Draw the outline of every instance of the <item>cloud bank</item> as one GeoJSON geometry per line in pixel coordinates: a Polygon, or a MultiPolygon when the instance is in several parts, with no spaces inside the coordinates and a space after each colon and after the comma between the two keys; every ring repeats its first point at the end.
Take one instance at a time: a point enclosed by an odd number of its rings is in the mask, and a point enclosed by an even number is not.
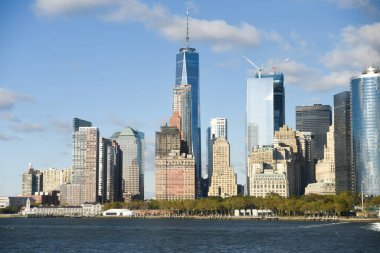
{"type": "MultiPolygon", "coordinates": [[[[34,6],[36,14],[44,16],[67,16],[92,10],[98,9],[99,18],[106,22],[137,22],[143,24],[146,29],[157,32],[163,37],[171,41],[185,41],[186,23],[185,17],[176,15],[163,6],[158,4],[151,6],[137,0],[44,0],[36,0],[34,6]]],[[[210,43],[211,47],[214,52],[221,52],[231,50],[238,47],[253,47],[258,45],[261,37],[271,39],[279,37],[277,34],[263,34],[254,26],[244,22],[238,25],[232,25],[221,19],[213,20],[190,18],[190,33],[191,41],[198,41],[210,43]]]]}

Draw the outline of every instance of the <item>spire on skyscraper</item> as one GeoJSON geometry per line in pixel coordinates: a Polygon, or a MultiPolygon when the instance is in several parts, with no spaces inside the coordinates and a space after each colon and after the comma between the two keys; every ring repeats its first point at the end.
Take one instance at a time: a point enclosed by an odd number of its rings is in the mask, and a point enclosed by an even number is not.
{"type": "Polygon", "coordinates": [[[189,47],[189,17],[188,4],[186,4],[186,9],[187,21],[186,26],[187,24],[186,29],[186,33],[187,31],[186,36],[187,34],[186,38],[187,46],[187,50],[189,47]]]}

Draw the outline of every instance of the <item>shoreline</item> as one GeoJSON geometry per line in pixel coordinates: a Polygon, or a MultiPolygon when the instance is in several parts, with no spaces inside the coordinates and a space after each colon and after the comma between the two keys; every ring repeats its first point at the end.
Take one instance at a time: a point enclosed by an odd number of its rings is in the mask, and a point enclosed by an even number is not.
{"type": "Polygon", "coordinates": [[[331,223],[338,222],[363,223],[367,223],[380,222],[380,218],[361,218],[351,217],[349,218],[345,217],[323,218],[313,218],[301,216],[280,216],[264,218],[257,217],[239,216],[171,216],[151,216],[131,217],[111,216],[107,217],[103,216],[89,217],[28,217],[20,215],[10,214],[0,214],[0,219],[8,219],[21,218],[38,219],[42,218],[49,219],[57,219],[61,218],[80,219],[147,219],[186,220],[222,220],[226,221],[231,220],[239,220],[266,221],[280,221],[319,222],[331,223]]]}

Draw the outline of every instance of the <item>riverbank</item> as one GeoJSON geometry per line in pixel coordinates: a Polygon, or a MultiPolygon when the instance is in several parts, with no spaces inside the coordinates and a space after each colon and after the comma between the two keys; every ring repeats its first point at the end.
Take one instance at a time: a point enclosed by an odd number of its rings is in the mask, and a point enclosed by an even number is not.
{"type": "MultiPolygon", "coordinates": [[[[129,219],[173,219],[171,220],[180,219],[207,220],[246,220],[269,221],[292,221],[325,222],[362,222],[367,223],[380,222],[380,218],[376,218],[342,217],[317,217],[291,216],[285,216],[263,217],[239,216],[214,216],[216,215],[208,216],[193,215],[175,216],[164,216],[162,215],[150,216],[136,216],[128,217],[112,216],[104,217],[106,216],[86,217],[71,217],[76,219],[78,218],[91,219],[129,219]]],[[[0,214],[0,218],[28,218],[22,215],[16,214],[0,214]]],[[[32,217],[35,218],[63,218],[63,217],[32,217]]],[[[69,219],[70,217],[64,217],[69,219]]]]}

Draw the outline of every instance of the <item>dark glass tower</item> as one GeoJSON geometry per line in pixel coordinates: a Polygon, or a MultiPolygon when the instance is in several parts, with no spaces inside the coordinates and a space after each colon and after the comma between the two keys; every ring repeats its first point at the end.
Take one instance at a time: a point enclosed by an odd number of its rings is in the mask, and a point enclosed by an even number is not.
{"type": "MultiPolygon", "coordinates": [[[[284,124],[285,126],[285,96],[284,81],[284,77],[283,73],[279,72],[264,72],[262,73],[261,74],[261,78],[273,78],[273,112],[274,122],[273,120],[274,127],[274,131],[278,131],[284,124]]],[[[256,78],[258,78],[258,74],[256,74],[256,78]]]]}
{"type": "Polygon", "coordinates": [[[176,74],[175,85],[178,86],[182,85],[187,84],[191,85],[191,127],[192,147],[189,148],[194,156],[196,165],[196,176],[197,196],[201,196],[200,181],[202,176],[201,155],[201,142],[200,119],[200,103],[199,80],[199,55],[194,48],[181,48],[176,56],[176,74]]]}
{"type": "Polygon", "coordinates": [[[341,93],[334,95],[334,124],[335,158],[335,170],[336,192],[338,194],[342,192],[352,192],[354,184],[352,175],[351,156],[351,114],[350,95],[350,91],[346,91],[341,93]]]}
{"type": "Polygon", "coordinates": [[[362,192],[366,195],[380,195],[380,69],[376,68],[370,67],[360,75],[351,79],[351,97],[352,119],[352,148],[353,168],[355,172],[356,190],[357,194],[362,192]]]}
{"type": "Polygon", "coordinates": [[[327,137],[326,135],[332,122],[332,110],[330,105],[315,104],[311,106],[296,106],[296,130],[304,132],[311,132],[314,136],[315,143],[314,156],[318,161],[324,158],[324,146],[327,142],[327,137]]]}

